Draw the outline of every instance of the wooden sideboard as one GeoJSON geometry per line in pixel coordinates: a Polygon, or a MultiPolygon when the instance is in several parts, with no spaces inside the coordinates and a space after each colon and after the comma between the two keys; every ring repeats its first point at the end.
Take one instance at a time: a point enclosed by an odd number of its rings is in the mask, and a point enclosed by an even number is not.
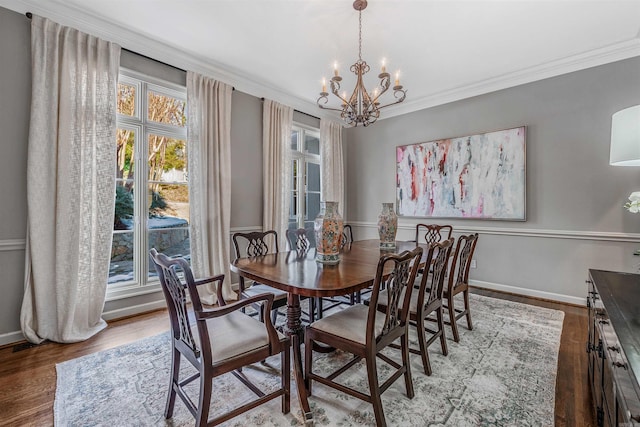
{"type": "Polygon", "coordinates": [[[590,278],[587,282],[589,286],[587,301],[589,316],[589,324],[587,348],[588,358],[588,375],[591,386],[593,403],[595,407],[598,426],[640,426],[640,274],[623,273],[590,269],[590,278]]]}

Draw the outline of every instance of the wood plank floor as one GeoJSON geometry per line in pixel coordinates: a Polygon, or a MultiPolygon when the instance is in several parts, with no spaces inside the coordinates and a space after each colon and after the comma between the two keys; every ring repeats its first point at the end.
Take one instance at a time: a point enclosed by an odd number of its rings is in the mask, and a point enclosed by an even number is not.
{"type": "MultiPolygon", "coordinates": [[[[169,323],[166,311],[161,310],[125,319],[110,322],[108,328],[85,342],[72,344],[48,343],[15,351],[15,346],[8,346],[0,349],[0,426],[44,426],[53,425],[53,404],[55,395],[56,379],[55,365],[61,362],[121,345],[168,330],[169,323]]],[[[591,406],[589,386],[587,382],[587,359],[585,349],[587,330],[587,308],[572,306],[497,292],[475,289],[474,293],[565,311],[565,315],[560,347],[556,388],[555,425],[560,427],[569,426],[591,427],[596,425],[594,414],[591,406]]]]}

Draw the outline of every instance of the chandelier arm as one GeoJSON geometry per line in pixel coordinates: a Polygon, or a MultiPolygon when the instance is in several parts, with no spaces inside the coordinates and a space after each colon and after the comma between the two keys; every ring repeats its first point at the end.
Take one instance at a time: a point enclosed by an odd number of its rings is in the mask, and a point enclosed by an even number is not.
{"type": "MultiPolygon", "coordinates": [[[[330,84],[331,92],[337,97],[345,104],[350,105],[347,99],[342,97],[339,93],[341,87],[339,81],[334,79],[331,79],[330,84]]],[[[342,109],[337,109],[337,111],[342,111],[342,109]]]]}
{"type": "MultiPolygon", "coordinates": [[[[318,103],[318,107],[325,110],[335,111],[339,112],[343,112],[343,110],[338,108],[329,107],[325,106],[322,104],[318,103]]],[[[326,101],[325,102],[326,104],[326,101]]]]}
{"type": "Polygon", "coordinates": [[[381,90],[379,94],[373,99],[373,103],[377,103],[379,98],[386,92],[390,86],[390,74],[388,73],[382,73],[378,76],[380,79],[380,84],[381,90]]]}
{"type": "Polygon", "coordinates": [[[406,90],[399,89],[394,91],[394,96],[396,99],[396,101],[380,106],[377,107],[378,111],[379,110],[383,108],[403,102],[406,97],[406,90]],[[397,94],[401,93],[400,94],[400,95],[397,94]]]}

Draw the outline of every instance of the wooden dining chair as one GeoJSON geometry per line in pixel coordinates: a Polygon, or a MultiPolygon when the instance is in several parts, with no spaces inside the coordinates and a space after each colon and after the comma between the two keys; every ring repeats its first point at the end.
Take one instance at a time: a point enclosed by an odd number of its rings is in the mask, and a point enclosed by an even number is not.
{"type": "Polygon", "coordinates": [[[453,226],[449,225],[425,224],[417,224],[416,227],[415,242],[429,244],[439,242],[451,238],[453,230],[453,226]]]}
{"type": "MultiPolygon", "coordinates": [[[[430,243],[425,264],[425,270],[431,273],[423,274],[417,291],[412,292],[409,309],[409,318],[412,325],[416,327],[418,337],[419,349],[409,348],[410,353],[421,355],[425,374],[429,376],[432,374],[428,350],[429,346],[439,338],[443,356],[448,354],[445,331],[443,303],[443,291],[448,262],[454,242],[453,237],[438,243],[430,243]],[[434,320],[437,329],[433,330],[425,325],[426,320],[434,320]],[[435,319],[428,318],[435,313],[435,319]],[[427,340],[427,333],[431,335],[427,340]]],[[[386,298],[380,298],[378,309],[387,312],[386,298]]]]}
{"type": "Polygon", "coordinates": [[[341,247],[344,247],[344,245],[354,242],[352,228],[350,224],[344,224],[343,226],[343,230],[341,243],[341,247]]]}
{"type": "Polygon", "coordinates": [[[311,248],[311,244],[310,233],[313,233],[313,231],[305,228],[299,228],[295,229],[286,229],[287,242],[288,241],[290,250],[295,250],[301,252],[306,252],[311,248]]]}
{"type": "MultiPolygon", "coordinates": [[[[309,323],[313,322],[314,320],[322,318],[325,310],[329,310],[346,302],[340,299],[332,298],[310,297],[309,312],[302,312],[308,317],[309,323]]],[[[296,229],[287,229],[287,238],[290,248],[298,253],[303,253],[311,249],[311,244],[310,233],[313,233],[313,230],[302,228],[296,229]]]]}
{"type": "MultiPolygon", "coordinates": [[[[278,236],[276,230],[270,230],[263,232],[234,233],[232,237],[236,258],[265,256],[269,253],[276,253],[279,251],[278,246],[278,236]]],[[[267,285],[254,282],[250,283],[246,283],[244,277],[239,276],[239,292],[240,298],[249,298],[255,295],[263,293],[268,293],[273,294],[274,298],[272,306],[271,318],[274,325],[277,319],[278,309],[286,305],[287,301],[287,293],[267,285]]],[[[258,311],[260,320],[264,321],[264,313],[259,304],[253,304],[254,308],[258,311]]]]}
{"type": "Polygon", "coordinates": [[[473,329],[470,310],[469,297],[469,272],[471,263],[478,239],[478,233],[460,236],[457,241],[448,277],[446,289],[444,291],[443,298],[449,319],[447,323],[451,325],[454,341],[459,342],[459,334],[457,322],[461,317],[466,316],[467,324],[469,330],[473,329]],[[464,309],[456,309],[454,303],[455,295],[463,293],[464,309]]]}
{"type": "MultiPolygon", "coordinates": [[[[344,224],[343,227],[342,239],[341,243],[341,247],[343,250],[345,246],[354,242],[352,226],[348,224],[344,224]]],[[[351,305],[362,302],[362,296],[371,292],[371,288],[366,288],[366,289],[355,292],[349,296],[349,304],[351,305]]]]}
{"type": "MultiPolygon", "coordinates": [[[[448,239],[452,237],[453,227],[450,225],[426,224],[421,223],[416,225],[415,242],[430,244],[440,242],[448,239]]],[[[421,265],[419,272],[421,275],[424,271],[424,265],[421,265]]]]}
{"type": "Polygon", "coordinates": [[[371,298],[371,305],[356,304],[338,312],[333,313],[309,325],[305,334],[305,363],[306,385],[310,395],[312,391],[312,382],[316,381],[363,400],[372,403],[377,426],[386,426],[381,398],[381,394],[402,375],[404,377],[407,396],[411,399],[414,395],[409,359],[408,326],[407,322],[412,286],[423,250],[418,247],[411,251],[406,251],[401,254],[386,254],[381,256],[377,266],[371,298]],[[313,372],[313,351],[314,343],[321,343],[350,353],[355,356],[344,366],[327,376],[321,376],[313,372]],[[339,383],[334,379],[364,358],[366,362],[369,391],[369,395],[339,383]],[[383,349],[400,338],[402,353],[402,362],[398,363],[381,353],[383,349]],[[397,370],[384,383],[379,385],[377,362],[378,357],[397,370]],[[382,286],[386,284],[387,312],[383,313],[376,309],[382,286]]]}
{"type": "MultiPolygon", "coordinates": [[[[197,426],[215,426],[275,398],[281,397],[281,411],[286,414],[290,412],[290,339],[276,331],[267,315],[264,324],[239,311],[250,304],[260,302],[265,310],[270,310],[274,295],[265,293],[226,305],[221,289],[224,274],[201,280],[195,280],[188,263],[182,258],[172,259],[151,248],[150,258],[158,274],[167,305],[171,324],[171,338],[172,358],[170,375],[171,379],[165,409],[165,418],[172,418],[177,395],[195,418],[197,426]],[[231,373],[248,388],[256,394],[257,398],[225,413],[209,419],[210,403],[215,390],[213,379],[227,373],[231,373]],[[277,354],[281,356],[280,387],[268,393],[262,391],[239,371],[242,367],[259,362],[277,354]],[[207,310],[203,309],[197,287],[206,283],[216,283],[219,307],[207,310]],[[180,368],[183,357],[196,368],[197,373],[180,380],[180,368]],[[184,387],[199,379],[199,395],[196,404],[187,393],[184,387]],[[190,310],[187,304],[187,294],[190,299],[193,316],[189,315],[190,310]],[[195,322],[189,322],[195,316],[195,322]]],[[[218,390],[215,398],[224,399],[227,391],[218,390]]]]}

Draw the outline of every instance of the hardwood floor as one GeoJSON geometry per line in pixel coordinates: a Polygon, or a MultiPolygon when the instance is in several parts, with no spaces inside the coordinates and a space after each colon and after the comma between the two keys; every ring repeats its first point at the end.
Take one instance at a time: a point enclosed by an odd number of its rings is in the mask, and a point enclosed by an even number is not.
{"type": "MultiPolygon", "coordinates": [[[[110,322],[108,328],[85,342],[69,344],[48,343],[36,346],[16,345],[0,348],[0,426],[44,426],[53,425],[53,404],[55,395],[56,379],[55,365],[61,362],[128,343],[169,330],[169,322],[165,309],[117,321],[110,322]]],[[[560,427],[569,426],[591,427],[596,425],[587,378],[587,360],[585,349],[587,330],[587,308],[572,306],[520,296],[485,290],[473,289],[473,293],[565,311],[565,315],[560,347],[556,388],[555,425],[560,427]]]]}

